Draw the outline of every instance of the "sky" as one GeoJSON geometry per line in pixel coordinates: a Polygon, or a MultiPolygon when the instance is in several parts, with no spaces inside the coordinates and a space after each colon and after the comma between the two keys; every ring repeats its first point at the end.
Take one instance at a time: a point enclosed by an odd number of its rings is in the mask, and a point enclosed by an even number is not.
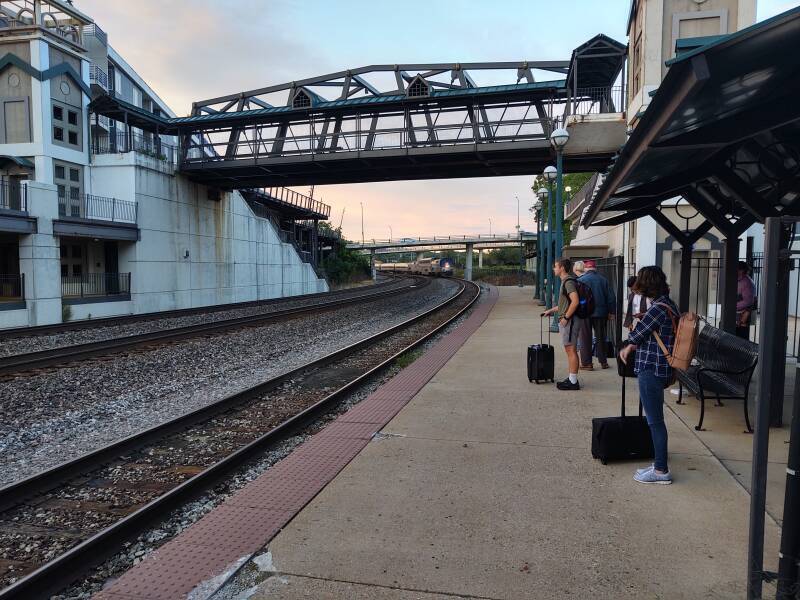
{"type": "MultiPolygon", "coordinates": [[[[194,101],[371,64],[476,62],[569,59],[572,49],[600,32],[626,43],[625,29],[631,0],[405,0],[401,3],[377,0],[74,0],[75,6],[93,18],[108,35],[109,42],[178,116],[188,114],[194,101]]],[[[532,177],[524,176],[316,186],[313,196],[332,206],[331,223],[337,227],[341,218],[344,234],[350,239],[362,239],[362,205],[364,238],[411,237],[433,235],[515,232],[518,215],[523,229],[533,229],[533,217],[527,209],[535,199],[531,191],[532,177]]],[[[757,19],[762,20],[798,5],[800,1],[758,0],[757,19]]],[[[297,191],[308,193],[310,189],[296,186],[297,191]]]]}

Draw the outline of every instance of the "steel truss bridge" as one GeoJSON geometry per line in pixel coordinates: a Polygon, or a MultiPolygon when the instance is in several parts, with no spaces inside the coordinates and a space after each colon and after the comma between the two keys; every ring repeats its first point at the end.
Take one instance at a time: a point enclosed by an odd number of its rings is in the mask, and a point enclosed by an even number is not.
{"type": "MultiPolygon", "coordinates": [[[[109,94],[94,98],[90,111],[147,131],[179,136],[180,170],[196,181],[224,189],[422,179],[536,174],[553,161],[549,133],[572,114],[621,113],[624,102],[624,60],[628,47],[600,34],[576,49],[570,60],[479,63],[379,65],[354,69],[196,102],[189,117],[167,118],[155,115],[109,94]],[[622,85],[613,86],[621,74],[622,85]]],[[[603,170],[617,148],[569,153],[565,157],[566,171],[603,170]]]]}
{"type": "Polygon", "coordinates": [[[522,231],[521,235],[516,233],[488,235],[456,235],[410,238],[379,240],[369,240],[362,243],[353,242],[347,244],[347,248],[361,251],[366,254],[387,254],[428,251],[461,250],[471,247],[475,250],[487,250],[508,247],[518,247],[521,243],[528,247],[536,244],[537,237],[535,233],[522,231]]]}

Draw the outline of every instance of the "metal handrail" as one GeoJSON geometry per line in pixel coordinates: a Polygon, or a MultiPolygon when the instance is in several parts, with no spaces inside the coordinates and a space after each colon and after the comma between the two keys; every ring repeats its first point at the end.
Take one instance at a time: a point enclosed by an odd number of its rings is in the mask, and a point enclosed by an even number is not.
{"type": "Polygon", "coordinates": [[[328,217],[330,216],[331,208],[330,206],[322,202],[288,188],[280,187],[276,188],[256,188],[251,191],[262,194],[267,196],[271,199],[288,205],[300,208],[328,217]]]}
{"type": "MultiPolygon", "coordinates": [[[[380,244],[421,244],[437,242],[446,242],[491,241],[520,240],[520,234],[516,233],[509,233],[507,234],[494,234],[458,235],[423,237],[406,237],[395,239],[390,238],[386,239],[371,239],[363,243],[355,242],[348,244],[348,247],[354,248],[371,245],[380,244]]],[[[522,238],[527,240],[529,236],[536,235],[531,232],[521,231],[522,238]]]]}
{"type": "Polygon", "coordinates": [[[61,276],[61,282],[62,298],[76,298],[130,295],[131,273],[85,273],[81,275],[61,276]]]}
{"type": "Polygon", "coordinates": [[[7,210],[19,212],[27,212],[27,186],[17,182],[3,181],[0,184],[0,210],[7,210]]]}
{"type": "Polygon", "coordinates": [[[93,137],[91,145],[91,153],[95,155],[125,153],[133,151],[173,165],[177,165],[178,155],[178,150],[177,146],[163,142],[156,135],[151,138],[138,134],[128,134],[119,131],[114,134],[93,137]]]}
{"type": "Polygon", "coordinates": [[[105,197],[88,194],[59,194],[58,198],[59,210],[59,216],[66,217],[126,223],[137,223],[138,206],[136,202],[121,200],[111,197],[105,197]]]}
{"type": "Polygon", "coordinates": [[[25,298],[24,274],[20,273],[21,274],[0,274],[0,301],[20,300],[25,298]]]}
{"type": "Polygon", "coordinates": [[[90,65],[89,79],[90,77],[90,83],[96,83],[105,90],[108,90],[108,77],[105,71],[95,64],[90,65]]]}

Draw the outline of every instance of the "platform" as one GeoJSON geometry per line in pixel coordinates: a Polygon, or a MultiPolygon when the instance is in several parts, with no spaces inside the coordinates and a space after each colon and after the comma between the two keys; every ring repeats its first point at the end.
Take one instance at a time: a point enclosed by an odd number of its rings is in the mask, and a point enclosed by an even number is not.
{"type": "MultiPolygon", "coordinates": [[[[600,465],[589,453],[591,417],[615,414],[619,406],[619,381],[613,370],[580,373],[581,392],[558,392],[552,384],[529,384],[524,371],[524,347],[538,336],[539,309],[530,298],[530,288],[501,288],[498,302],[481,327],[461,346],[467,334],[457,331],[387,384],[389,391],[378,390],[388,404],[414,382],[428,381],[420,391],[374,436],[374,419],[351,417],[333,427],[361,423],[359,449],[340,452],[341,471],[313,499],[296,501],[303,509],[280,513],[281,525],[271,525],[258,491],[271,499],[278,487],[256,481],[217,510],[225,512],[247,504],[251,521],[244,545],[232,539],[207,543],[229,553],[225,568],[208,569],[207,550],[197,544],[214,512],[132,570],[97,598],[172,598],[157,582],[164,578],[198,580],[193,598],[203,597],[229,579],[216,598],[232,598],[245,591],[250,599],[337,598],[437,599],[452,598],[723,598],[744,596],[749,494],[718,456],[726,453],[746,460],[751,437],[741,433],[740,404],[706,411],[711,436],[693,431],[695,401],[677,408],[669,397],[666,414],[675,483],[671,486],[644,486],[631,480],[635,463],[600,465]],[[431,367],[436,361],[445,365],[436,373],[431,367]]],[[[323,448],[339,438],[335,430],[319,434],[270,471],[285,471],[297,454],[323,448]]],[[[766,569],[775,569],[779,532],[775,519],[767,517],[766,569]]],[[[782,431],[777,430],[771,457],[779,469],[782,431]]],[[[565,357],[557,348],[556,376],[564,375],[565,357]]],[[[773,510],[780,476],[770,481],[773,510]]],[[[629,387],[630,410],[634,410],[635,386],[629,387]]]]}

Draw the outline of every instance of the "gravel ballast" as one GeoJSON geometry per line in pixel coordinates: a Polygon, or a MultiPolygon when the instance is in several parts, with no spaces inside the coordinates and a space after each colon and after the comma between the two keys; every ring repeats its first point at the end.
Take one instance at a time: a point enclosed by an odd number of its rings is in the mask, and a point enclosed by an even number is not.
{"type": "Polygon", "coordinates": [[[326,302],[341,298],[401,288],[409,284],[409,279],[399,279],[378,285],[336,291],[324,296],[289,298],[274,302],[225,310],[212,310],[191,314],[138,321],[42,335],[5,339],[0,344],[0,358],[3,357],[117,338],[121,338],[170,329],[264,314],[326,302]]]}
{"type": "MultiPolygon", "coordinates": [[[[99,591],[109,582],[146,558],[149,554],[202,517],[290,453],[295,448],[339,416],[360,402],[400,371],[400,367],[395,364],[378,376],[372,378],[342,400],[335,410],[317,420],[303,432],[286,440],[257,460],[242,467],[208,493],[172,512],[160,523],[134,541],[125,545],[122,551],[98,567],[84,580],[54,596],[52,600],[86,600],[99,591]]],[[[237,574],[231,573],[231,581],[218,581],[223,587],[215,594],[213,588],[207,591],[216,599],[246,598],[248,589],[262,578],[253,573],[259,569],[250,565],[259,561],[257,556],[243,564],[237,574]]],[[[420,347],[423,353],[469,316],[468,312],[420,347]]],[[[197,597],[209,597],[203,593],[197,597]]]]}
{"type": "Polygon", "coordinates": [[[135,432],[198,408],[362,339],[434,306],[456,292],[457,283],[446,280],[434,280],[426,287],[394,297],[274,324],[235,331],[227,334],[185,341],[149,350],[111,356],[33,375],[20,376],[0,383],[0,484],[7,484],[97,448],[135,432]]]}

